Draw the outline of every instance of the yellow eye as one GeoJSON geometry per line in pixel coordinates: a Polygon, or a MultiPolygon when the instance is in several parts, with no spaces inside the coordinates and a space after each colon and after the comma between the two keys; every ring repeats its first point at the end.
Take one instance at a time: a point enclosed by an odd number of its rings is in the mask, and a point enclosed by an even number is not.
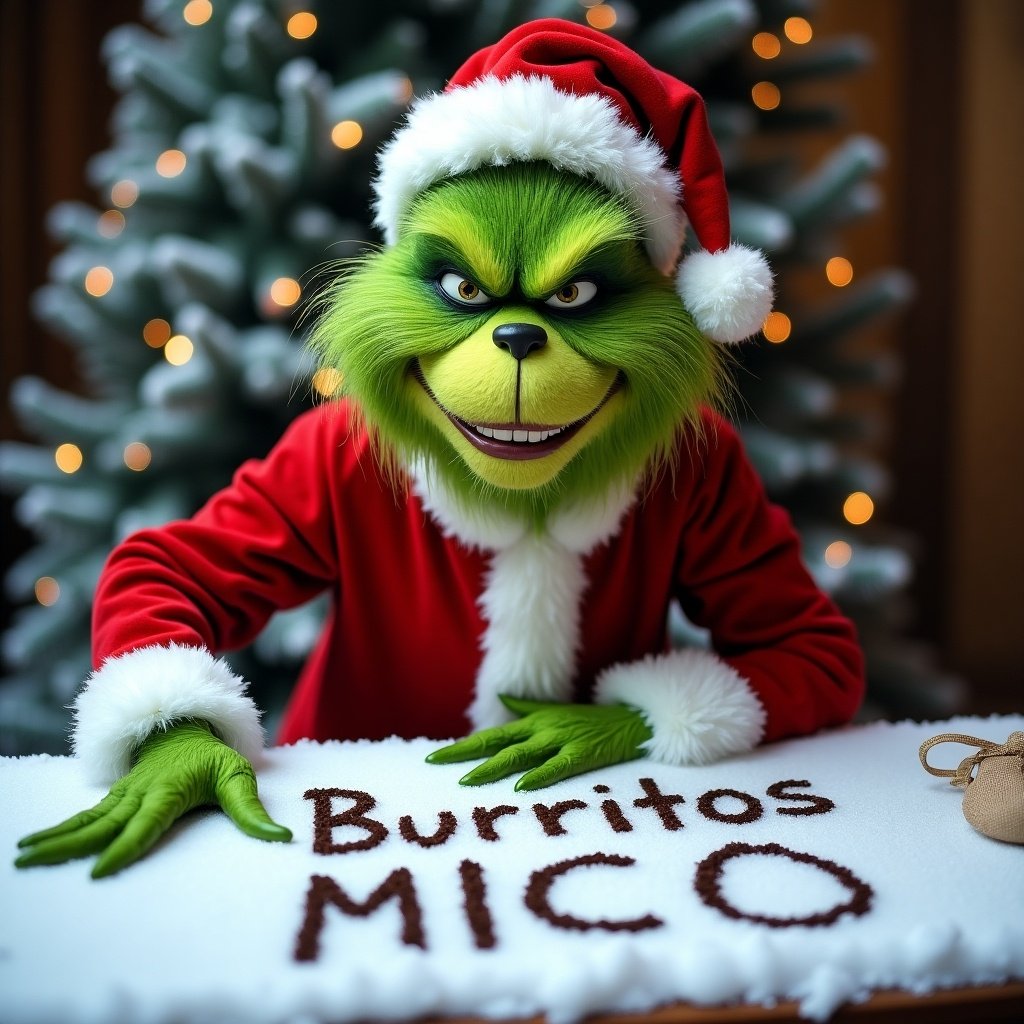
{"type": "Polygon", "coordinates": [[[552,294],[546,301],[546,305],[557,308],[577,308],[591,301],[597,293],[597,285],[585,279],[565,284],[552,294]]]}
{"type": "Polygon", "coordinates": [[[464,305],[483,305],[491,302],[491,297],[485,293],[473,282],[454,272],[447,272],[441,276],[438,285],[446,296],[464,305]]]}

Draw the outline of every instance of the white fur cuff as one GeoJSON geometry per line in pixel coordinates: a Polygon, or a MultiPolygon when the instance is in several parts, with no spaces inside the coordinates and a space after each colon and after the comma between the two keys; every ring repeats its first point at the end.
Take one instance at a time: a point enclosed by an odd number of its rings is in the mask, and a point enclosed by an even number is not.
{"type": "Polygon", "coordinates": [[[128,772],[135,749],[153,732],[187,717],[207,722],[225,743],[252,761],[257,758],[264,744],[259,712],[252,700],[244,694],[246,683],[225,664],[204,649],[171,643],[167,646],[147,646],[107,660],[89,678],[74,702],[75,721],[72,739],[75,756],[79,758],[92,782],[109,783],[128,772]]]}
{"type": "Polygon", "coordinates": [[[608,668],[598,677],[594,699],[600,703],[623,703],[639,709],[654,735],[644,746],[652,759],[669,764],[707,764],[731,754],[754,749],[764,732],[765,711],[744,678],[714,654],[700,649],[686,649],[608,668]]]}

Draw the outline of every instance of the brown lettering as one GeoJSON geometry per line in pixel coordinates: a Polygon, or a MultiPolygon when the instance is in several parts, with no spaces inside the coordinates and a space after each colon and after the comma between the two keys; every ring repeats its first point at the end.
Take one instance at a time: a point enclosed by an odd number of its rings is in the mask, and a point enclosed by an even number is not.
{"type": "Polygon", "coordinates": [[[569,914],[558,914],[551,906],[549,897],[552,886],[558,878],[577,868],[598,865],[628,867],[636,863],[633,857],[596,853],[560,862],[533,872],[530,877],[524,897],[525,906],[539,918],[559,928],[578,931],[600,930],[636,932],[661,927],[665,922],[649,914],[639,918],[615,921],[602,919],[588,920],[569,914]]]}
{"type": "Polygon", "coordinates": [[[707,819],[722,822],[740,824],[749,823],[760,819],[763,814],[763,806],[759,800],[747,793],[731,789],[719,789],[706,792],[697,800],[697,810],[707,819]],[[717,810],[716,801],[722,797],[730,797],[741,801],[746,805],[745,809],[730,814],[717,810]]]}
{"type": "Polygon", "coordinates": [[[306,895],[304,920],[297,937],[294,958],[302,962],[318,960],[321,936],[324,924],[326,905],[331,904],[347,915],[355,917],[367,917],[388,901],[394,899],[398,901],[403,923],[401,937],[403,943],[425,949],[426,945],[422,924],[422,916],[411,873],[405,868],[398,868],[362,902],[353,901],[336,881],[329,876],[313,875],[306,895]]]}
{"type": "Polygon", "coordinates": [[[812,783],[807,780],[784,780],[771,784],[766,791],[767,795],[775,799],[785,801],[802,801],[810,805],[805,807],[784,807],[776,808],[776,813],[782,815],[797,816],[814,815],[827,813],[835,809],[835,803],[830,799],[812,794],[789,793],[785,790],[794,787],[809,787],[812,783]]]}
{"type": "Polygon", "coordinates": [[[633,806],[639,808],[653,808],[659,816],[665,829],[672,832],[681,829],[685,826],[674,810],[675,805],[685,803],[685,798],[678,794],[663,794],[653,778],[640,778],[639,783],[647,796],[633,800],[633,806]]]}
{"type": "Polygon", "coordinates": [[[313,851],[319,854],[338,854],[373,849],[388,837],[388,829],[380,822],[364,815],[376,806],[376,799],[362,790],[332,789],[309,789],[304,794],[304,798],[314,803],[314,830],[313,851]],[[333,829],[343,826],[353,826],[364,830],[367,834],[364,839],[338,844],[333,841],[333,829]],[[340,814],[333,814],[332,801],[335,797],[353,800],[353,806],[340,814]]]}
{"type": "Polygon", "coordinates": [[[571,799],[551,805],[538,803],[533,805],[534,812],[546,835],[551,836],[566,835],[567,831],[561,823],[562,816],[572,809],[586,809],[588,805],[579,799],[571,799]]]}
{"type": "Polygon", "coordinates": [[[496,943],[494,932],[493,920],[486,899],[486,888],[481,865],[471,860],[463,860],[460,865],[460,877],[463,894],[464,911],[472,933],[475,945],[479,949],[489,949],[494,947],[496,943]]]}
{"type": "Polygon", "coordinates": [[[519,810],[518,806],[508,805],[499,805],[492,808],[476,807],[473,811],[473,818],[479,838],[486,841],[494,842],[499,840],[500,836],[494,828],[494,821],[503,816],[516,814],[519,810]]]}
{"type": "Polygon", "coordinates": [[[454,834],[457,828],[457,820],[453,812],[443,810],[438,813],[439,824],[438,828],[434,833],[428,836],[423,836],[419,834],[411,816],[405,815],[399,821],[399,831],[403,839],[409,843],[414,843],[422,847],[430,847],[442,845],[454,834]]]}
{"type": "Polygon", "coordinates": [[[831,926],[844,912],[859,916],[869,912],[874,893],[870,886],[862,881],[850,870],[830,860],[790,850],[774,842],[756,846],[743,843],[731,843],[706,857],[697,866],[693,886],[704,903],[731,918],[750,921],[776,928],[799,926],[831,926]],[[800,917],[782,918],[742,911],[729,903],[721,890],[721,881],[725,866],[729,860],[739,857],[762,854],[787,858],[797,863],[809,864],[831,875],[851,893],[851,899],[824,912],[800,917]]]}

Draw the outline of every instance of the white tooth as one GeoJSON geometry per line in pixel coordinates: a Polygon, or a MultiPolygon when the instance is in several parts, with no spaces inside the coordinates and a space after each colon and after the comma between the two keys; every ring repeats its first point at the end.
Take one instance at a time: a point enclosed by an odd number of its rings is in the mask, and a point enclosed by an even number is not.
{"type": "Polygon", "coordinates": [[[493,437],[494,433],[493,429],[485,426],[480,426],[475,429],[483,435],[489,437],[493,437]]]}
{"type": "Polygon", "coordinates": [[[517,442],[526,442],[528,439],[528,431],[522,430],[517,430],[513,432],[513,440],[517,442]]]}
{"type": "Polygon", "coordinates": [[[502,441],[513,441],[513,431],[509,430],[495,429],[492,436],[497,440],[502,441]]]}
{"type": "Polygon", "coordinates": [[[530,431],[528,434],[528,440],[532,443],[536,443],[543,440],[543,433],[538,431],[530,431]]]}
{"type": "Polygon", "coordinates": [[[546,430],[540,432],[540,440],[542,441],[546,440],[550,436],[551,432],[546,430]]]}
{"type": "Polygon", "coordinates": [[[564,428],[560,427],[556,427],[549,431],[549,436],[553,436],[557,434],[561,433],[564,428]]]}

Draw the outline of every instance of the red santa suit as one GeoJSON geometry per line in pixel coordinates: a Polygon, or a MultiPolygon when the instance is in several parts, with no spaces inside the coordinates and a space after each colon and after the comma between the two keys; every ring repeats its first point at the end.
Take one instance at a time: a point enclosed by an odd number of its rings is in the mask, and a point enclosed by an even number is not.
{"type": "Polygon", "coordinates": [[[862,658],[851,625],[814,583],[801,563],[798,539],[785,512],[768,502],[732,428],[708,412],[705,442],[683,437],[676,472],[636,487],[613,487],[603,498],[558,509],[541,533],[504,514],[464,508],[428,471],[418,468],[408,494],[398,493],[381,477],[368,438],[342,402],[300,415],[265,460],[251,461],[193,519],[135,533],[114,551],[101,577],[94,606],[94,673],[77,701],[76,750],[97,778],[124,773],[135,746],[152,730],[184,717],[203,718],[233,747],[254,758],[262,743],[258,711],[219,653],[252,641],[272,614],[330,590],[333,605],[322,637],[302,673],[284,719],[280,741],[427,736],[441,740],[505,720],[499,692],[560,701],[625,702],[639,709],[653,729],[650,756],[676,763],[707,761],[783,737],[849,721],[862,695],[862,658]],[[668,650],[665,617],[674,597],[691,620],[710,631],[711,650],[668,650]]]}

